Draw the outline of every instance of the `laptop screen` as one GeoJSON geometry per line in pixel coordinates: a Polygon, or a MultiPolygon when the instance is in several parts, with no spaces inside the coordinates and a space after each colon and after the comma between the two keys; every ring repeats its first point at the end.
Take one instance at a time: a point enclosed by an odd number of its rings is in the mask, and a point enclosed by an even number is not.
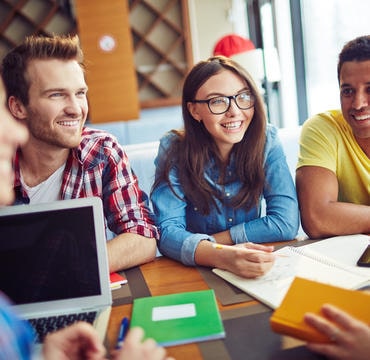
{"type": "Polygon", "coordinates": [[[0,216],[0,289],[11,298],[16,305],[38,302],[77,298],[94,295],[100,295],[101,284],[99,278],[99,269],[96,245],[93,210],[92,206],[54,209],[48,211],[13,214],[0,216]]]}

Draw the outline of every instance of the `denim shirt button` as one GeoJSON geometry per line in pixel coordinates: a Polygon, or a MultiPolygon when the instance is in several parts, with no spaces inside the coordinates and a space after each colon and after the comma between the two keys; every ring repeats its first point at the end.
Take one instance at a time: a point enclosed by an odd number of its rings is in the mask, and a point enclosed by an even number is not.
{"type": "Polygon", "coordinates": [[[198,211],[198,208],[196,207],[194,207],[194,211],[198,211]]]}
{"type": "Polygon", "coordinates": [[[230,197],[230,193],[228,191],[226,194],[226,197],[230,197]]]}
{"type": "Polygon", "coordinates": [[[228,221],[231,222],[234,220],[231,218],[229,218],[228,221]]]}

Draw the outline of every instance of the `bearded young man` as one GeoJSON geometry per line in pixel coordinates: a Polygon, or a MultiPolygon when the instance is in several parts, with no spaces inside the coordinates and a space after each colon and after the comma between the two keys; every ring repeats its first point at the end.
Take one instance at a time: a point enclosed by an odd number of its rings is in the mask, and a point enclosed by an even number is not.
{"type": "Polygon", "coordinates": [[[106,132],[85,127],[88,112],[87,87],[84,74],[83,55],[77,36],[57,36],[51,37],[31,36],[7,54],[2,63],[2,75],[6,89],[8,106],[13,116],[28,128],[30,139],[18,149],[14,163],[15,176],[14,187],[16,198],[14,204],[37,203],[76,198],[96,196],[102,199],[106,224],[116,236],[107,242],[109,263],[109,271],[114,271],[131,267],[153,260],[156,252],[156,240],[158,233],[147,205],[147,196],[139,188],[136,176],[132,172],[127,156],[114,137],[106,132]]]}

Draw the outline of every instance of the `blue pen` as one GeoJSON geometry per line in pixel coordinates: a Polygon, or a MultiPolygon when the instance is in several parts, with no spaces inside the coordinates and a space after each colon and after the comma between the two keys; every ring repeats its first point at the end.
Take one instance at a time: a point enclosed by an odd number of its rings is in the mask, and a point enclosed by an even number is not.
{"type": "Polygon", "coordinates": [[[129,328],[129,319],[126,317],[124,317],[121,322],[119,333],[117,341],[116,349],[120,349],[122,347],[124,340],[129,328]]]}

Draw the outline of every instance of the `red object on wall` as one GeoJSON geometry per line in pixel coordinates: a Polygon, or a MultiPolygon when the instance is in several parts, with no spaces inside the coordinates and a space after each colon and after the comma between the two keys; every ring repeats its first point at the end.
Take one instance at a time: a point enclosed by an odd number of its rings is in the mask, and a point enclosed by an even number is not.
{"type": "Polygon", "coordinates": [[[248,39],[235,34],[230,34],[221,38],[216,44],[213,51],[214,56],[218,55],[222,55],[228,57],[251,50],[255,50],[255,46],[252,41],[248,39]]]}

